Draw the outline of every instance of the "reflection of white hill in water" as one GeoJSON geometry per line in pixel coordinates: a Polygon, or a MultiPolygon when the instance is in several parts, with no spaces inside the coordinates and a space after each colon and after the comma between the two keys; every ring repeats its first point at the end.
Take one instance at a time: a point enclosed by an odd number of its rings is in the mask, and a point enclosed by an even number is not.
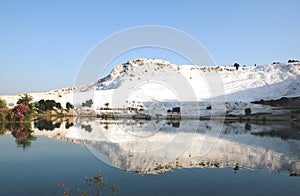
{"type": "MultiPolygon", "coordinates": [[[[283,140],[279,138],[266,137],[262,137],[251,135],[249,131],[245,131],[245,123],[240,123],[224,124],[220,136],[213,131],[218,122],[211,123],[204,121],[200,121],[199,129],[196,129],[198,121],[181,121],[172,123],[164,121],[157,122],[153,121],[134,122],[136,121],[128,121],[119,121],[119,123],[106,121],[82,122],[77,124],[66,132],[60,133],[60,138],[66,138],[76,141],[84,140],[89,149],[100,159],[116,167],[129,171],[134,171],[140,173],[156,173],[166,171],[176,167],[190,168],[207,167],[233,167],[238,163],[240,167],[249,168],[261,168],[273,171],[290,171],[293,162],[300,160],[300,141],[294,140],[283,140]],[[87,126],[93,130],[85,130],[87,126]]],[[[267,131],[276,129],[276,125],[269,126],[257,125],[251,125],[251,132],[267,131]]]]}

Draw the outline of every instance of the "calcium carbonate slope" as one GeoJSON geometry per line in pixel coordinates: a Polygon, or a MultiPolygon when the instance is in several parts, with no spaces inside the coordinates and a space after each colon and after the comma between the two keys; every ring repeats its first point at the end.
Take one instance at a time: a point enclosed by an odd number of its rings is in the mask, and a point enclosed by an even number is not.
{"type": "MultiPolygon", "coordinates": [[[[93,109],[97,110],[104,107],[107,102],[110,106],[121,107],[136,106],[138,103],[146,107],[150,107],[149,103],[158,102],[174,102],[197,101],[204,103],[201,107],[204,109],[212,102],[225,102],[226,110],[233,114],[242,111],[246,107],[253,107],[255,111],[261,111],[270,109],[264,106],[251,105],[249,102],[264,99],[278,99],[282,97],[291,97],[300,96],[300,63],[289,63],[273,64],[261,66],[253,66],[241,67],[237,70],[233,67],[223,67],[180,65],[176,65],[164,60],[150,59],[137,59],[117,66],[113,69],[110,75],[94,83],[71,88],[66,88],[40,93],[31,93],[35,101],[42,99],[54,99],[63,105],[67,102],[73,102],[78,109],[93,109]],[[94,103],[92,108],[81,108],[82,102],[92,99],[94,103]]],[[[19,96],[0,96],[9,103],[15,104],[19,96]]]]}

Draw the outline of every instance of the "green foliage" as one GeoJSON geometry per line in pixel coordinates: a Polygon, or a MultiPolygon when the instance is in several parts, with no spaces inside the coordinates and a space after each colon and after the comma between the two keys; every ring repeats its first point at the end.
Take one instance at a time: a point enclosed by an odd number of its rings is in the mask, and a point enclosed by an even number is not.
{"type": "Polygon", "coordinates": [[[245,110],[245,114],[248,115],[250,115],[252,111],[251,112],[251,108],[246,108],[245,110]]]}
{"type": "Polygon", "coordinates": [[[1,123],[1,119],[0,122],[0,136],[4,135],[7,131],[9,131],[7,127],[7,124],[1,123]]]}
{"type": "Polygon", "coordinates": [[[12,132],[11,133],[16,139],[15,141],[18,147],[23,148],[24,150],[30,147],[32,142],[36,140],[36,137],[32,135],[31,125],[30,123],[24,124],[20,123],[16,123],[14,124],[8,124],[8,130],[12,132]]]}
{"type": "Polygon", "coordinates": [[[17,105],[10,111],[9,112],[7,116],[8,120],[15,121],[21,121],[25,120],[25,121],[30,119],[30,115],[31,111],[29,107],[29,106],[23,104],[19,104],[17,105]]]}
{"type": "Polygon", "coordinates": [[[248,123],[246,123],[245,126],[245,130],[250,131],[251,131],[251,125],[248,123]]]}
{"type": "MultiPolygon", "coordinates": [[[[85,177],[84,182],[84,184],[88,186],[89,189],[84,191],[78,188],[77,189],[77,194],[81,196],[85,196],[92,195],[98,196],[102,195],[102,191],[104,188],[109,186],[109,185],[105,183],[103,178],[100,172],[98,172],[96,176],[88,178],[89,177],[85,177]]],[[[63,189],[64,192],[63,192],[65,196],[68,196],[70,193],[71,188],[66,187],[64,183],[58,183],[58,186],[63,189]]],[[[119,191],[119,187],[115,185],[113,185],[109,187],[110,189],[109,195],[114,195],[119,191]]]]}
{"type": "Polygon", "coordinates": [[[83,129],[88,132],[92,132],[92,128],[91,125],[86,125],[82,124],[81,127],[81,129],[83,129]]]}
{"type": "Polygon", "coordinates": [[[208,105],[206,109],[208,110],[211,110],[212,108],[212,106],[210,105],[209,106],[208,105]]]}
{"type": "Polygon", "coordinates": [[[37,109],[41,111],[46,111],[45,100],[43,99],[39,101],[38,101],[36,105],[37,109]]]}
{"type": "Polygon", "coordinates": [[[287,61],[289,62],[288,63],[300,62],[297,60],[291,59],[287,61]]]}
{"type": "Polygon", "coordinates": [[[61,124],[61,122],[57,122],[53,125],[55,125],[55,128],[60,128],[61,124]]]}
{"type": "Polygon", "coordinates": [[[55,107],[58,109],[62,109],[61,103],[59,103],[57,102],[55,107]]]}
{"type": "Polygon", "coordinates": [[[37,104],[38,111],[39,110],[41,111],[54,110],[54,108],[61,109],[62,109],[62,108],[61,104],[56,102],[53,100],[46,100],[46,101],[44,99],[40,100],[37,104]]]}
{"type": "Polygon", "coordinates": [[[25,95],[20,95],[20,97],[17,102],[17,104],[23,104],[29,107],[30,109],[31,110],[32,110],[34,105],[32,101],[33,101],[33,97],[27,94],[23,94],[25,95]]]}
{"type": "Polygon", "coordinates": [[[25,140],[17,140],[16,138],[15,143],[16,143],[18,148],[23,148],[23,150],[24,150],[28,149],[31,145],[32,141],[35,141],[37,138],[33,135],[30,133],[25,140]]]}
{"type": "Polygon", "coordinates": [[[38,119],[38,120],[34,122],[34,127],[40,130],[40,131],[44,130],[51,131],[55,129],[55,128],[59,128],[61,124],[59,123],[55,123],[54,125],[52,121],[49,121],[45,119],[38,119]]]}
{"type": "Polygon", "coordinates": [[[1,122],[5,121],[7,113],[6,109],[2,108],[0,108],[0,122],[3,121],[1,122]]]}
{"type": "Polygon", "coordinates": [[[55,106],[56,108],[56,102],[53,100],[46,100],[45,103],[46,108],[48,108],[48,110],[53,110],[54,108],[55,106]]]}
{"type": "Polygon", "coordinates": [[[61,122],[54,122],[50,120],[42,119],[44,118],[40,118],[35,121],[34,122],[34,127],[41,131],[43,130],[50,131],[57,129],[55,128],[60,128],[61,126],[61,122]]]}
{"type": "Polygon", "coordinates": [[[69,109],[73,109],[74,107],[71,103],[67,102],[66,105],[66,109],[69,110],[69,109]]]}
{"type": "Polygon", "coordinates": [[[91,107],[93,103],[92,99],[88,100],[86,102],[82,103],[82,107],[91,107]]]}
{"type": "Polygon", "coordinates": [[[0,108],[7,109],[7,102],[4,100],[0,98],[0,108]]]}
{"type": "Polygon", "coordinates": [[[236,68],[237,71],[240,65],[237,63],[236,62],[233,66],[236,68]]]}
{"type": "Polygon", "coordinates": [[[67,129],[68,129],[74,125],[72,122],[66,122],[65,127],[67,129]]]}

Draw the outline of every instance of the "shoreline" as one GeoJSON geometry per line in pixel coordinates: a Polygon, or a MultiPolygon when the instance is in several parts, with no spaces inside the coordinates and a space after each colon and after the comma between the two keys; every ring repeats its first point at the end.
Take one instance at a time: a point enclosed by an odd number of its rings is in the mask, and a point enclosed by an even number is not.
{"type": "Polygon", "coordinates": [[[203,121],[212,120],[228,122],[275,122],[273,121],[282,122],[300,122],[300,114],[290,114],[274,115],[267,113],[257,113],[255,114],[245,115],[241,115],[207,116],[185,116],[179,115],[153,116],[141,114],[121,115],[106,114],[86,115],[60,115],[38,114],[33,115],[32,119],[24,121],[11,121],[7,120],[3,121],[0,121],[0,123],[5,124],[20,123],[22,124],[29,123],[39,118],[56,121],[57,119],[61,119],[63,121],[73,119],[111,119],[115,120],[119,119],[136,120],[190,120],[196,120],[203,121]]]}

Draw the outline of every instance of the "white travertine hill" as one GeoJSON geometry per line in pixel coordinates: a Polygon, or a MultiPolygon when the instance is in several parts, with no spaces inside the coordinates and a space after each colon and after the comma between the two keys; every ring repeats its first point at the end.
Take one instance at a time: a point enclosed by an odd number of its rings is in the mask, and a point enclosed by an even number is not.
{"type": "MultiPolygon", "coordinates": [[[[79,109],[92,109],[97,111],[107,103],[111,106],[127,108],[132,102],[149,107],[145,102],[170,102],[199,101],[204,103],[202,109],[205,109],[210,103],[215,101],[224,102],[227,111],[232,114],[236,114],[243,113],[245,107],[251,107],[253,112],[267,112],[271,109],[269,107],[250,104],[253,101],[273,99],[278,99],[282,97],[293,97],[300,96],[300,62],[290,63],[272,64],[261,66],[253,66],[241,67],[237,70],[233,67],[216,66],[218,67],[206,66],[176,65],[164,60],[152,59],[137,59],[116,66],[109,75],[101,79],[94,83],[80,86],[54,90],[48,92],[36,93],[31,93],[35,101],[42,99],[53,99],[65,106],[65,102],[71,102],[79,109]],[[90,99],[94,100],[92,108],[82,108],[80,104],[90,99]],[[217,77],[221,81],[217,87],[214,83],[217,77]]],[[[6,100],[11,105],[16,104],[19,96],[1,96],[1,98],[6,100]]],[[[203,115],[211,115],[208,111],[204,111],[203,115]]],[[[210,111],[213,114],[215,108],[210,111]]]]}

